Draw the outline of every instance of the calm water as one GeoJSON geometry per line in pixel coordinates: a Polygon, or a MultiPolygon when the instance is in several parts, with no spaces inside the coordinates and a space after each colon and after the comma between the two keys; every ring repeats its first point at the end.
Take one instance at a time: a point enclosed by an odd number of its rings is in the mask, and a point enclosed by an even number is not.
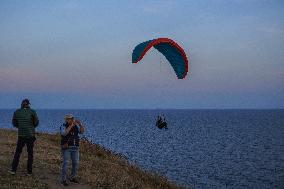
{"type": "MultiPolygon", "coordinates": [[[[39,110],[40,124],[38,131],[57,133],[63,117],[66,113],[72,113],[84,122],[87,126],[86,136],[90,138],[93,142],[98,143],[112,150],[126,155],[130,161],[136,163],[145,169],[157,172],[182,185],[197,188],[284,188],[284,110],[162,110],[168,121],[169,127],[167,131],[158,129],[154,127],[156,115],[161,111],[151,110],[39,110]]],[[[0,128],[11,128],[10,122],[13,110],[0,110],[0,128]]]]}

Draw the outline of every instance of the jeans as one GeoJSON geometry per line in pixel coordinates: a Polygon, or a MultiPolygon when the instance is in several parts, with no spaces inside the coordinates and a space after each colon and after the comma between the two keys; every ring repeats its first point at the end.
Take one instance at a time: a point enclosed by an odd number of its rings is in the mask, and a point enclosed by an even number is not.
{"type": "Polygon", "coordinates": [[[27,165],[27,169],[28,173],[32,173],[33,155],[33,149],[34,145],[35,137],[27,138],[23,138],[19,137],[17,143],[16,149],[13,160],[12,165],[12,171],[16,172],[19,162],[20,156],[22,152],[22,150],[25,145],[27,146],[28,158],[27,165]]]}
{"type": "Polygon", "coordinates": [[[69,146],[69,148],[67,149],[62,150],[62,160],[61,177],[61,181],[66,181],[66,177],[67,171],[68,160],[71,158],[72,162],[71,179],[72,178],[76,177],[78,168],[79,160],[79,148],[76,146],[69,146]]]}

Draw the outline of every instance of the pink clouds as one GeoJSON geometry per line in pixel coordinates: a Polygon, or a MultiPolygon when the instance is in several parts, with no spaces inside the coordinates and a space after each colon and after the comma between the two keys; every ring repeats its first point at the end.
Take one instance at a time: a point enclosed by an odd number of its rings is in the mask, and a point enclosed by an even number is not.
{"type": "Polygon", "coordinates": [[[31,69],[32,68],[1,68],[0,73],[0,86],[2,90],[16,91],[23,90],[33,90],[37,88],[36,86],[40,84],[43,80],[40,73],[31,69]]]}

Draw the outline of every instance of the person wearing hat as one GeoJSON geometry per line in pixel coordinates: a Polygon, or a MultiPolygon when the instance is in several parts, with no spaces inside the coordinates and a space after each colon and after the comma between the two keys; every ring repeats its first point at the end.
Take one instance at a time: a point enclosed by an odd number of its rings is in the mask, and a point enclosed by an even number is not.
{"type": "Polygon", "coordinates": [[[35,134],[35,128],[38,126],[39,122],[38,117],[36,111],[30,108],[30,103],[28,99],[24,99],[21,104],[21,108],[16,110],[13,115],[12,123],[14,127],[18,128],[18,137],[17,144],[12,164],[12,168],[9,172],[13,175],[17,174],[16,173],[20,157],[22,150],[25,145],[27,146],[28,157],[27,166],[27,174],[30,175],[32,174],[33,154],[33,150],[35,139],[36,141],[35,134]]]}
{"type": "Polygon", "coordinates": [[[69,179],[69,181],[74,183],[78,183],[78,180],[76,179],[78,166],[79,162],[79,134],[80,134],[84,133],[85,129],[81,122],[79,120],[75,120],[73,114],[69,114],[64,117],[65,123],[60,127],[61,133],[61,144],[62,158],[61,179],[61,184],[65,186],[69,185],[68,184],[66,180],[67,168],[68,161],[71,157],[72,162],[72,166],[71,175],[69,179]]]}

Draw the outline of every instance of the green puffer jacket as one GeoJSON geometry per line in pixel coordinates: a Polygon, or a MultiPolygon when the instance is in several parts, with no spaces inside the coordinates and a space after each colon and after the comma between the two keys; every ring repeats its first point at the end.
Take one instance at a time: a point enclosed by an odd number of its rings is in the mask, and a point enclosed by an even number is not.
{"type": "Polygon", "coordinates": [[[14,127],[18,128],[18,137],[27,138],[34,137],[35,135],[35,127],[37,127],[39,123],[38,117],[37,116],[36,111],[30,108],[23,108],[16,110],[14,113],[12,123],[14,127]]]}

